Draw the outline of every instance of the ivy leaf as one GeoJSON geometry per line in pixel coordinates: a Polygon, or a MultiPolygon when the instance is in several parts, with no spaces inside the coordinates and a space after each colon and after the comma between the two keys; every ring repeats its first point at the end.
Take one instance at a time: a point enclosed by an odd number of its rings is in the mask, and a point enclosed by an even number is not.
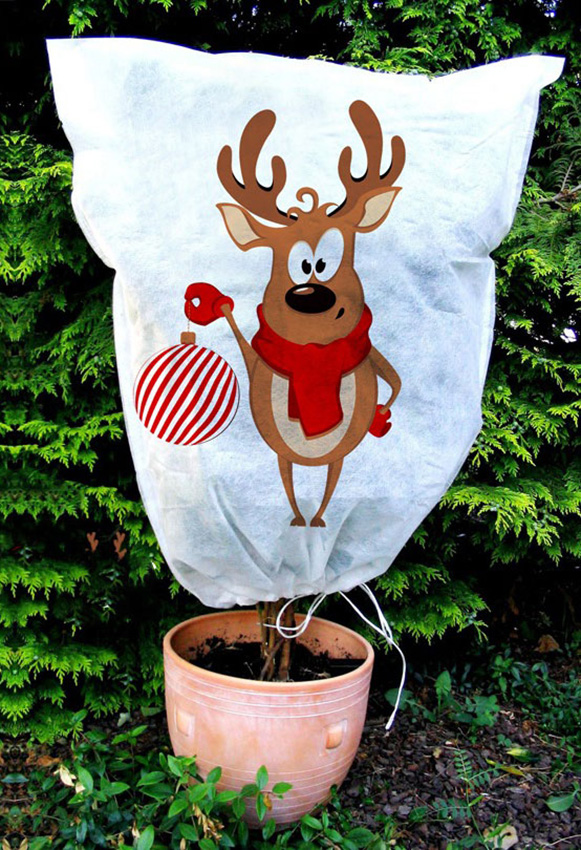
{"type": "Polygon", "coordinates": [[[361,827],[357,827],[348,832],[346,837],[359,848],[365,848],[374,837],[373,833],[368,829],[361,827]]]}
{"type": "Polygon", "coordinates": [[[269,819],[263,827],[262,832],[262,836],[265,841],[268,841],[273,835],[276,829],[276,823],[274,819],[269,819]]]}
{"type": "Polygon", "coordinates": [[[88,828],[86,820],[81,820],[76,829],[76,835],[75,833],[76,840],[79,844],[83,844],[86,837],[88,828]]]}
{"type": "Polygon", "coordinates": [[[206,778],[206,782],[210,784],[215,784],[220,780],[222,773],[222,767],[216,767],[211,770],[208,774],[206,778]]]}
{"type": "Polygon", "coordinates": [[[278,782],[273,786],[272,791],[273,795],[282,796],[293,788],[293,785],[287,782],[278,782]]]}
{"type": "Polygon", "coordinates": [[[164,773],[160,771],[153,771],[147,773],[140,778],[137,784],[138,787],[143,787],[156,784],[162,781],[166,778],[164,773]]]}
{"type": "Polygon", "coordinates": [[[127,783],[115,781],[108,786],[108,790],[111,795],[115,795],[120,794],[127,790],[131,787],[127,783]]]}
{"type": "Polygon", "coordinates": [[[208,790],[208,786],[204,783],[200,783],[192,786],[188,789],[188,798],[191,803],[195,803],[199,802],[207,796],[208,790]]]}
{"type": "Polygon", "coordinates": [[[183,811],[187,809],[189,805],[187,800],[184,796],[180,796],[173,801],[169,809],[168,813],[168,817],[172,818],[183,811]]]}
{"type": "Polygon", "coordinates": [[[197,829],[193,824],[180,823],[179,828],[180,836],[183,838],[188,839],[193,841],[197,841],[199,837],[197,829]]]}
{"type": "Polygon", "coordinates": [[[240,796],[244,797],[248,797],[255,796],[260,790],[256,784],[252,783],[253,784],[248,784],[244,786],[240,791],[240,796]]]}
{"type": "Polygon", "coordinates": [[[93,791],[94,783],[93,778],[89,771],[82,766],[78,766],[77,771],[77,776],[78,780],[86,791],[90,793],[93,791]]]}
{"type": "Polygon", "coordinates": [[[265,788],[268,782],[268,771],[264,765],[258,769],[256,777],[256,783],[258,787],[261,791],[265,788]]]}
{"type": "Polygon", "coordinates": [[[238,839],[241,847],[246,847],[248,843],[249,837],[249,830],[248,825],[244,821],[240,821],[237,828],[238,835],[238,839]]]}
{"type": "Polygon", "coordinates": [[[576,790],[567,794],[549,797],[546,801],[546,805],[554,812],[563,812],[571,808],[577,795],[576,790]]]}
{"type": "Polygon", "coordinates": [[[216,797],[216,803],[228,803],[233,801],[238,798],[238,792],[233,790],[225,790],[218,793],[216,797]]]}
{"type": "Polygon", "coordinates": [[[234,814],[238,819],[242,818],[244,814],[246,809],[246,805],[245,801],[242,797],[238,796],[232,803],[232,810],[234,814]]]}
{"type": "Polygon", "coordinates": [[[153,844],[155,836],[155,831],[153,825],[148,825],[141,833],[137,841],[136,850],[150,850],[153,844]]]}
{"type": "Polygon", "coordinates": [[[263,794],[259,793],[256,799],[256,810],[259,821],[262,821],[265,817],[268,811],[263,794]]]}
{"type": "Polygon", "coordinates": [[[171,773],[177,777],[182,777],[184,773],[184,769],[180,761],[181,760],[170,754],[167,757],[168,766],[171,773]]]}

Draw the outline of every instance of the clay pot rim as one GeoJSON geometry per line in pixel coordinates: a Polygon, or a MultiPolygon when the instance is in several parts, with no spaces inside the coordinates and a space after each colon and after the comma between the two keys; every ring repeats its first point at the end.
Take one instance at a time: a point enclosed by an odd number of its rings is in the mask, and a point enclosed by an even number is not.
{"type": "MultiPolygon", "coordinates": [[[[316,624],[320,623],[331,626],[335,630],[356,639],[366,651],[367,655],[360,666],[354,670],[328,679],[314,679],[301,682],[290,682],[262,681],[232,676],[207,670],[183,659],[173,648],[172,641],[177,632],[185,628],[191,623],[206,620],[218,620],[230,615],[244,615],[249,617],[255,614],[254,610],[233,610],[201,615],[179,623],[166,634],[163,640],[163,650],[164,656],[171,658],[172,662],[185,670],[195,669],[197,676],[208,681],[208,683],[227,685],[232,688],[265,692],[280,692],[291,693],[297,691],[319,691],[343,686],[352,681],[356,681],[371,673],[374,661],[374,650],[370,643],[361,635],[348,627],[320,617],[312,617],[311,623],[316,624]]],[[[296,614],[296,622],[302,621],[305,615],[296,614]]]]}

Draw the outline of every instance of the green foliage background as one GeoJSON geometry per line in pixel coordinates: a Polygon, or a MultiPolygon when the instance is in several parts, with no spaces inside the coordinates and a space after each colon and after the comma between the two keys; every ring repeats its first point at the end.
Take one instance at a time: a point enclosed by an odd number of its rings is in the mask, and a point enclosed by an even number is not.
{"type": "Polygon", "coordinates": [[[316,56],[390,72],[443,73],[522,53],[545,52],[568,57],[564,77],[544,92],[535,149],[515,227],[498,252],[498,319],[496,340],[484,401],[484,427],[467,464],[437,510],[432,513],[390,571],[376,583],[397,632],[430,638],[453,628],[479,627],[486,600],[494,598],[496,584],[513,597],[518,584],[540,597],[564,586],[579,564],[581,480],[578,419],[580,410],[578,317],[581,264],[579,185],[581,181],[580,11],[576,0],[388,0],[376,4],[365,0],[231,0],[32,0],[26,3],[0,2],[2,84],[0,166],[0,336],[3,348],[0,430],[0,511],[4,520],[0,534],[0,724],[8,734],[28,730],[44,739],[72,730],[83,718],[155,699],[162,685],[159,639],[168,626],[199,611],[199,605],[170,580],[140,503],[125,439],[115,372],[111,320],[111,273],[93,256],[73,218],[69,202],[72,168],[70,151],[58,123],[52,99],[44,41],[46,37],[129,35],[160,39],[202,49],[263,51],[299,57],[316,56]]]}

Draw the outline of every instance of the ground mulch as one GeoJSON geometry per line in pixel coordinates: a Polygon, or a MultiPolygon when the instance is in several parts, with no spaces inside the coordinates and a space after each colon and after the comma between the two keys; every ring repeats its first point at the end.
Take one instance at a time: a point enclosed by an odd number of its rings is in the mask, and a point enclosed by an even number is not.
{"type": "Polygon", "coordinates": [[[480,729],[474,742],[458,725],[442,719],[433,723],[401,711],[390,733],[386,734],[385,725],[389,712],[384,698],[378,694],[371,697],[369,716],[356,760],[341,790],[342,804],[355,811],[360,824],[374,830],[388,814],[401,825],[397,831],[397,843],[409,850],[447,850],[470,835],[484,834],[487,828],[505,823],[511,827],[504,846],[522,850],[546,850],[581,850],[581,801],[577,801],[567,812],[555,813],[544,802],[551,796],[570,792],[578,776],[566,769],[556,773],[550,768],[563,749],[558,737],[539,733],[535,725],[517,710],[502,709],[494,726],[480,729]],[[499,744],[499,736],[530,751],[535,760],[534,764],[519,764],[506,755],[506,740],[499,744]],[[470,784],[457,772],[458,751],[469,762],[471,774],[481,777],[470,784]],[[461,812],[455,817],[439,817],[440,801],[460,803],[461,812]],[[421,807],[427,809],[425,822],[410,823],[410,812],[421,807]],[[466,804],[473,803],[468,812],[466,804]]]}

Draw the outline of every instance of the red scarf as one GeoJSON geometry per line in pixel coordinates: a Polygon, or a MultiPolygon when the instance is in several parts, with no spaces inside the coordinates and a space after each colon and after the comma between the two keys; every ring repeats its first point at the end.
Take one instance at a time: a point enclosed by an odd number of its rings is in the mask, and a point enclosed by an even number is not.
{"type": "Polygon", "coordinates": [[[362,316],[356,327],[345,337],[326,344],[313,343],[299,344],[288,341],[274,332],[264,319],[262,305],[257,308],[260,326],[251,343],[252,347],[272,370],[289,378],[288,414],[290,419],[299,420],[306,437],[313,437],[331,430],[343,420],[343,414],[340,398],[341,377],[354,369],[367,357],[371,349],[369,334],[372,318],[370,309],[365,304],[362,316]]]}

